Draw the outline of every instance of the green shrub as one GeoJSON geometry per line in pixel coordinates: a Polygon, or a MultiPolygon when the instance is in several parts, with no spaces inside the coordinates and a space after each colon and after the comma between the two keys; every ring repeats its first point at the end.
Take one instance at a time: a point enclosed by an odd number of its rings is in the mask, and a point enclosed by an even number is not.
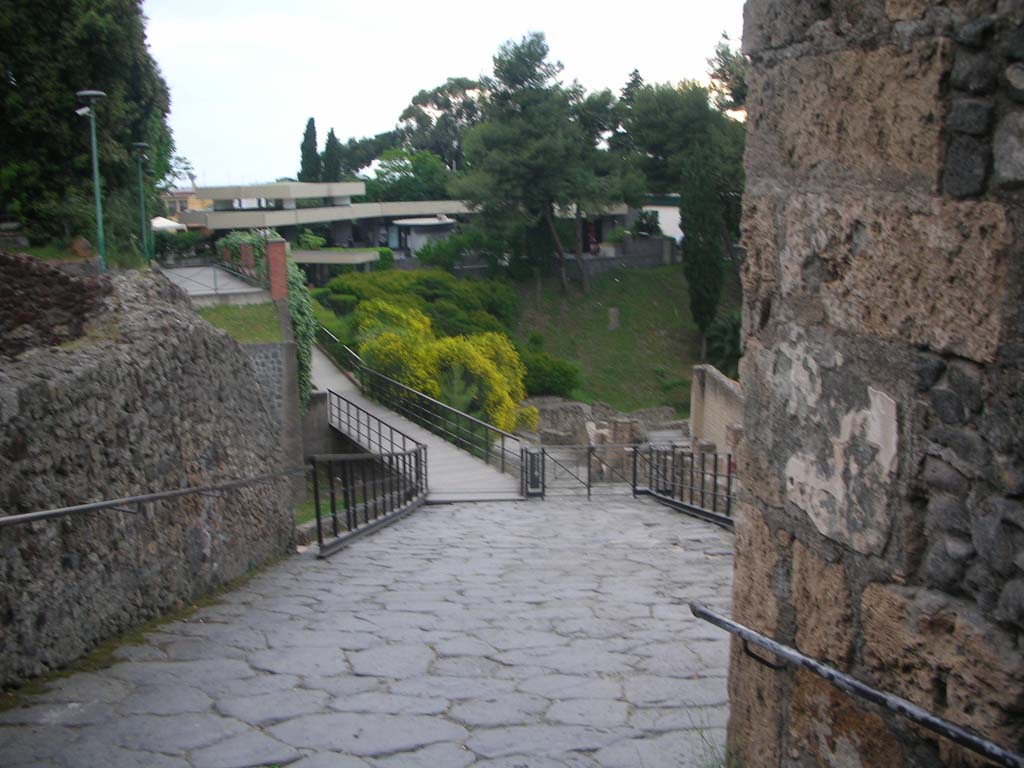
{"type": "Polygon", "coordinates": [[[347,315],[354,311],[359,302],[359,298],[351,294],[344,294],[328,293],[323,302],[328,307],[339,315],[347,315]]]}
{"type": "Polygon", "coordinates": [[[164,259],[194,256],[197,250],[202,250],[202,246],[206,243],[205,237],[199,232],[186,231],[168,232],[159,231],[154,233],[154,251],[157,258],[164,259]]]}
{"type": "Polygon", "coordinates": [[[376,271],[392,270],[394,263],[394,255],[392,249],[385,247],[377,248],[379,256],[379,260],[373,264],[373,270],[376,271]]]}
{"type": "Polygon", "coordinates": [[[742,352],[741,339],[742,323],[740,313],[733,313],[715,319],[710,326],[707,333],[707,348],[709,360],[723,373],[731,378],[738,378],[738,365],[742,352]]]}
{"type": "Polygon", "coordinates": [[[657,211],[640,211],[633,226],[633,232],[637,235],[643,237],[657,236],[662,234],[659,217],[657,211]]]}
{"type": "Polygon", "coordinates": [[[527,341],[527,346],[529,350],[536,351],[543,351],[545,341],[544,336],[540,331],[534,331],[529,334],[527,341]]]}
{"type": "Polygon", "coordinates": [[[604,238],[606,242],[613,244],[621,244],[630,233],[629,230],[622,227],[615,227],[604,238]]]}
{"type": "Polygon", "coordinates": [[[312,230],[305,228],[299,234],[297,240],[297,245],[299,249],[306,250],[319,250],[325,246],[327,242],[326,238],[315,234],[312,230]]]}
{"type": "Polygon", "coordinates": [[[570,398],[575,389],[579,388],[581,382],[579,369],[575,364],[542,351],[529,349],[520,349],[519,354],[526,368],[525,387],[528,395],[554,395],[570,398]]]}
{"type": "Polygon", "coordinates": [[[305,414],[311,391],[312,349],[316,336],[317,325],[309,292],[306,286],[304,273],[289,257],[287,264],[288,304],[296,349],[299,396],[301,410],[305,414]]]}

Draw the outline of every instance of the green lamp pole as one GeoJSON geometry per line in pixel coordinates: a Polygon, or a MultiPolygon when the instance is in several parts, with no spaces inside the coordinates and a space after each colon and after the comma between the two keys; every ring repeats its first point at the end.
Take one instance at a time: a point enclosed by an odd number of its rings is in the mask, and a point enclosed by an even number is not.
{"type": "Polygon", "coordinates": [[[153,257],[149,245],[149,239],[145,203],[143,162],[146,158],[145,153],[149,146],[146,142],[135,142],[131,145],[136,151],[138,163],[139,196],[140,218],[140,242],[143,255],[147,262],[153,257]]]}
{"type": "Polygon", "coordinates": [[[97,246],[99,257],[99,271],[103,272],[105,268],[105,245],[102,212],[101,189],[98,162],[95,115],[95,101],[106,96],[104,92],[96,90],[84,90],[76,92],[76,96],[81,100],[86,102],[87,106],[77,111],[79,115],[90,117],[91,146],[97,235],[97,246]]]}

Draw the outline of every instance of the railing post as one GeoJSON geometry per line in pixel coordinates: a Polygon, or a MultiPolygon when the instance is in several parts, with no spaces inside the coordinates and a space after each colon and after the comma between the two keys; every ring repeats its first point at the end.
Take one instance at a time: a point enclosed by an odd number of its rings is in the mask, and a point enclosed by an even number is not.
{"type": "Polygon", "coordinates": [[[587,454],[587,495],[588,501],[591,500],[591,484],[592,479],[591,470],[591,460],[594,450],[594,445],[588,445],[587,454]]]}
{"type": "Polygon", "coordinates": [[[336,492],[334,468],[334,462],[329,460],[328,464],[329,486],[333,536],[336,538],[339,534],[337,517],[336,500],[336,492]]]}
{"type": "Polygon", "coordinates": [[[323,537],[320,500],[318,469],[317,462],[315,457],[311,457],[310,461],[313,472],[313,490],[316,520],[317,540],[319,546],[323,547],[323,537]]]}
{"type": "Polygon", "coordinates": [[[725,515],[731,516],[732,496],[732,455],[728,453],[726,457],[727,463],[726,503],[725,515]]]}
{"type": "Polygon", "coordinates": [[[632,481],[631,479],[632,496],[635,498],[637,494],[637,468],[638,446],[632,446],[630,450],[632,451],[632,481]]]}
{"type": "Polygon", "coordinates": [[[541,449],[541,500],[545,499],[546,495],[546,451],[543,446],[541,449]]]}
{"type": "Polygon", "coordinates": [[[505,462],[505,454],[506,448],[505,441],[505,437],[504,432],[501,436],[501,471],[504,475],[506,469],[505,462]]]}
{"type": "Polygon", "coordinates": [[[705,508],[705,492],[706,470],[706,453],[702,451],[701,453],[700,480],[700,507],[705,508]]]}
{"type": "Polygon", "coordinates": [[[713,468],[712,504],[712,511],[717,513],[718,481],[718,453],[714,453],[713,468]]]}

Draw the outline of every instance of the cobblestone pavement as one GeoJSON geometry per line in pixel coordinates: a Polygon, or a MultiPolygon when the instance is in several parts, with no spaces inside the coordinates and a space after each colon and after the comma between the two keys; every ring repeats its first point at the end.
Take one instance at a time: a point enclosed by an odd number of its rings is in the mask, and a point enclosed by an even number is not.
{"type": "Polygon", "coordinates": [[[691,617],[685,603],[695,598],[727,611],[732,567],[732,535],[648,501],[591,501],[469,504],[426,508],[322,562],[308,554],[289,558],[186,620],[163,624],[140,645],[123,646],[113,667],[58,680],[27,706],[0,714],[0,764],[4,766],[194,768],[276,765],[304,768],[443,768],[666,767],[723,765],[728,640],[723,632],[691,617]]]}

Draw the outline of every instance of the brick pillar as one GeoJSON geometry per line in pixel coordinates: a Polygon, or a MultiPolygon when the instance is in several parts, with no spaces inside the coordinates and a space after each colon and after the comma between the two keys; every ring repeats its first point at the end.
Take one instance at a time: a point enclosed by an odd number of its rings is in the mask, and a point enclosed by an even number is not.
{"type": "MultiPolygon", "coordinates": [[[[894,0],[859,4],[776,0],[747,0],[743,49],[750,57],[744,209],[744,353],[740,373],[746,399],[738,462],[745,493],[738,509],[732,614],[736,620],[1016,751],[1024,742],[1024,655],[1024,503],[1024,214],[1024,108],[1019,80],[1024,67],[1024,11],[1019,3],[894,0]]],[[[730,757],[743,766],[870,766],[884,768],[979,764],[950,743],[890,713],[871,709],[810,673],[768,669],[733,646],[730,668],[730,757]]]]}
{"type": "Polygon", "coordinates": [[[266,241],[266,253],[271,290],[271,298],[276,301],[282,299],[286,299],[288,295],[286,257],[286,240],[278,238],[266,241]]]}
{"type": "Polygon", "coordinates": [[[250,274],[254,272],[254,257],[252,247],[247,243],[242,243],[240,247],[240,268],[243,273],[250,274]]]}

